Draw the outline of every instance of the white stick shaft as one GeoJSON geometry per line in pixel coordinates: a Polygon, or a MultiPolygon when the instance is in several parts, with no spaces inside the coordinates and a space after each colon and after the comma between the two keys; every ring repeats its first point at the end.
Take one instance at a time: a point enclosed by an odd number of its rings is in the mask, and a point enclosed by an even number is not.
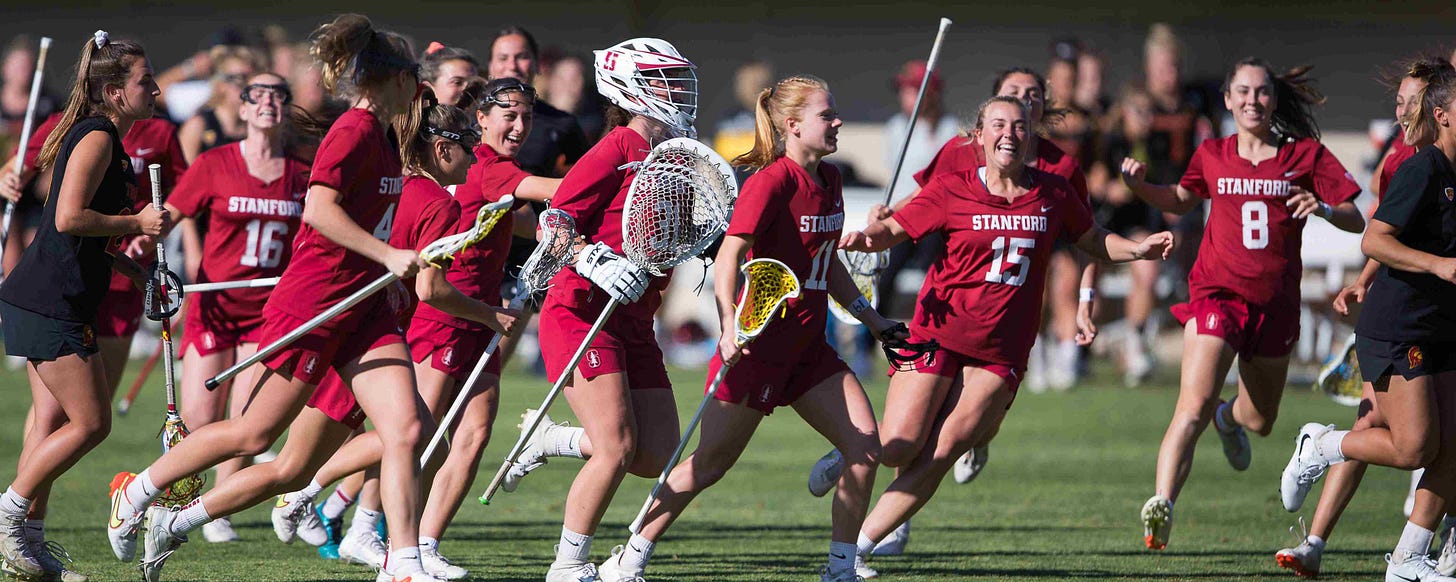
{"type": "Polygon", "coordinates": [[[530,425],[524,428],[520,436],[480,499],[481,503],[488,504],[512,465],[523,451],[526,444],[537,429],[554,401],[564,388],[565,383],[571,379],[579,362],[591,345],[592,341],[615,310],[619,304],[615,299],[608,302],[606,307],[591,328],[544,399],[530,425]]]}
{"type": "Polygon", "coordinates": [[[208,390],[215,390],[220,383],[229,380],[247,368],[269,357],[308,333],[396,281],[398,277],[391,272],[381,276],[366,286],[272,343],[260,349],[252,356],[235,364],[217,375],[204,382],[208,390]]]}
{"type": "Polygon", "coordinates": [[[280,277],[272,277],[257,279],[219,282],[201,283],[186,285],[183,287],[184,293],[210,292],[234,289],[247,288],[272,287],[279,283],[280,277]]]}
{"type": "MultiPolygon", "coordinates": [[[[164,316],[161,321],[161,336],[163,351],[162,361],[168,414],[175,414],[177,410],[177,403],[173,362],[174,358],[170,319],[164,316]]],[[[170,295],[165,287],[168,279],[165,275],[167,268],[164,237],[158,237],[156,246],[157,262],[157,285],[162,297],[159,301],[165,301],[170,295]]],[[[151,184],[153,205],[159,209],[162,207],[161,165],[152,163],[148,168],[151,184]]]]}
{"type": "MultiPolygon", "coordinates": [[[[25,152],[33,130],[35,114],[42,83],[45,62],[49,47],[52,41],[49,37],[41,37],[36,66],[32,81],[28,103],[15,159],[14,174],[18,177],[23,173],[25,152]]],[[[5,205],[3,216],[0,220],[0,249],[4,248],[11,226],[16,205],[7,201],[5,205]]],[[[3,280],[3,273],[0,273],[0,280],[3,280]]]]}
{"type": "Polygon", "coordinates": [[[695,414],[685,429],[668,463],[659,477],[636,517],[629,527],[629,531],[634,534],[639,534],[652,504],[656,501],[671,472],[677,465],[690,437],[696,429],[706,408],[715,397],[717,391],[724,380],[730,365],[725,363],[721,366],[696,410],[695,414]]]}
{"type": "Polygon", "coordinates": [[[939,53],[951,21],[943,17],[940,21],[940,26],[928,59],[925,74],[921,82],[916,100],[910,116],[907,122],[906,132],[895,163],[890,180],[886,185],[883,202],[884,205],[889,205],[899,176],[918,120],[918,116],[931,76],[936,69],[939,53]]]}
{"type": "MultiPolygon", "coordinates": [[[[489,362],[497,350],[503,338],[502,334],[496,333],[464,383],[459,387],[457,395],[450,408],[438,426],[420,459],[420,463],[422,467],[427,464],[437,446],[441,443],[446,432],[469,398],[470,393],[489,362]]],[[[509,304],[508,308],[514,310],[521,310],[524,305],[524,297],[518,297],[509,304]]],[[[521,317],[529,317],[524,312],[521,317]]]]}

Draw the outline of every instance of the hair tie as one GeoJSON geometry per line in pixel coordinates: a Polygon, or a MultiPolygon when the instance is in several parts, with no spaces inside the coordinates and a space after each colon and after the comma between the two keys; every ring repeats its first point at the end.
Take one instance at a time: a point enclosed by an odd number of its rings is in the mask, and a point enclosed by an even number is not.
{"type": "Polygon", "coordinates": [[[103,48],[109,41],[109,33],[103,30],[97,30],[93,35],[95,45],[97,49],[103,48]]]}
{"type": "Polygon", "coordinates": [[[437,41],[432,41],[428,46],[425,51],[425,55],[430,55],[443,49],[447,47],[441,43],[437,41]]]}

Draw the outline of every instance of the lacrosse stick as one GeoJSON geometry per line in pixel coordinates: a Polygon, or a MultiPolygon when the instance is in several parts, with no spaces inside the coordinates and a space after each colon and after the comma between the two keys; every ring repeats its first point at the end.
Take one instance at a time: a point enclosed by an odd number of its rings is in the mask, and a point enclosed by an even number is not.
{"type": "MultiPolygon", "coordinates": [[[[877,280],[876,275],[884,270],[888,262],[888,251],[871,252],[849,251],[839,250],[840,258],[846,265],[852,280],[861,293],[870,303],[871,307],[878,308],[877,280]]],[[[831,296],[829,304],[830,311],[839,322],[852,326],[859,325],[862,323],[835,300],[831,296]]]]}
{"type": "MultiPolygon", "coordinates": [[[[190,434],[178,411],[174,370],[174,355],[170,319],[180,308],[183,294],[180,279],[168,269],[165,254],[165,242],[158,236],[157,245],[157,261],[152,274],[147,281],[145,297],[145,313],[148,318],[159,322],[161,326],[161,360],[163,368],[166,402],[165,421],[159,433],[164,454],[190,434]]],[[[194,474],[176,481],[157,498],[156,504],[169,507],[183,505],[190,502],[200,494],[204,482],[200,474],[194,474]]],[[[155,207],[162,209],[161,184],[161,165],[152,163],[148,168],[152,186],[152,199],[155,207]]]]}
{"type": "MultiPolygon", "coordinates": [[[[46,58],[52,39],[48,37],[41,37],[36,66],[32,81],[28,103],[24,119],[16,156],[14,172],[17,178],[23,173],[25,152],[32,133],[35,114],[41,88],[46,58]]],[[[0,249],[3,249],[7,242],[16,205],[6,201],[3,216],[0,220],[0,249]]],[[[3,273],[0,273],[0,280],[3,280],[3,273]]]]}
{"type": "Polygon", "coordinates": [[[134,402],[153,369],[162,356],[163,345],[159,343],[145,363],[128,391],[118,403],[118,414],[123,416],[127,414],[133,402],[134,402]]]}
{"type": "Polygon", "coordinates": [[[201,283],[190,284],[183,287],[184,293],[212,292],[225,290],[238,289],[269,287],[275,286],[279,281],[281,277],[272,277],[256,279],[233,281],[201,283]]]}
{"type": "MultiPolygon", "coordinates": [[[[229,380],[245,369],[269,357],[308,333],[396,281],[400,278],[392,273],[387,273],[272,343],[260,349],[252,356],[235,364],[217,375],[204,381],[207,390],[215,390],[221,383],[229,380]]],[[[514,198],[508,195],[496,202],[485,206],[478,213],[473,227],[463,232],[444,237],[428,245],[419,255],[423,261],[437,268],[441,267],[457,253],[482,241],[501,218],[511,209],[514,198]]]]}
{"type": "Polygon", "coordinates": [[[901,171],[908,148],[918,120],[918,115],[932,74],[935,70],[940,50],[947,31],[952,22],[949,18],[940,18],[939,29],[926,64],[926,70],[920,84],[918,95],[907,123],[906,132],[900,148],[895,164],[892,169],[892,176],[886,186],[883,198],[883,203],[886,207],[890,204],[893,190],[901,171]]]}
{"type": "MultiPolygon", "coordinates": [[[[576,238],[575,222],[568,214],[558,209],[548,209],[538,218],[538,227],[542,233],[541,240],[522,266],[517,282],[517,291],[509,306],[513,310],[523,310],[531,297],[546,290],[550,281],[572,256],[571,248],[576,238]]],[[[470,393],[486,366],[497,350],[503,336],[496,333],[465,382],[461,385],[453,403],[437,428],[420,459],[420,465],[424,467],[443,438],[446,431],[467,401],[470,393]]]]}
{"type": "MultiPolygon", "coordinates": [[[[637,168],[624,203],[622,225],[624,257],[639,267],[657,276],[697,255],[712,244],[726,230],[738,192],[732,167],[708,146],[689,138],[674,138],[659,144],[637,168]]],[[[575,368],[619,303],[614,299],[609,301],[537,409],[540,413],[530,420],[480,499],[481,503],[488,504],[566,383],[573,377],[575,368]]]]}
{"type": "Polygon", "coordinates": [[[1356,336],[1352,333],[1344,343],[1340,350],[1333,354],[1320,371],[1314,388],[1323,392],[1337,403],[1348,406],[1358,406],[1363,399],[1361,375],[1355,349],[1356,336]]]}
{"type": "MultiPolygon", "coordinates": [[[[795,274],[782,262],[767,258],[751,260],[740,268],[745,276],[745,283],[736,312],[735,344],[741,348],[757,337],[771,322],[775,313],[786,312],[788,300],[799,297],[800,285],[795,274]]],[[[684,431],[674,452],[629,529],[634,534],[639,533],[650,508],[679,460],[707,405],[713,400],[731,365],[724,361],[709,386],[694,415],[684,431]]]]}

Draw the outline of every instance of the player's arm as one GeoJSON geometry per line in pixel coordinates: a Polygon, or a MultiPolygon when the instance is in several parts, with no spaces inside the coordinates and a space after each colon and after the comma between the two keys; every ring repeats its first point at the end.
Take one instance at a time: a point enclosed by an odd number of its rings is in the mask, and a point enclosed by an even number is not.
{"type": "MultiPolygon", "coordinates": [[[[842,306],[846,306],[847,310],[870,330],[878,339],[884,331],[898,323],[883,317],[869,302],[863,295],[842,262],[835,256],[829,260],[827,289],[831,297],[842,306]]],[[[833,252],[827,249],[822,252],[833,252]]]]}
{"type": "Polygon", "coordinates": [[[338,190],[321,184],[312,184],[309,189],[302,216],[304,222],[331,240],[347,249],[383,265],[392,273],[401,278],[407,278],[416,274],[425,263],[416,252],[406,249],[397,249],[376,238],[353,221],[340,204],[341,195],[338,190]]]}
{"type": "Polygon", "coordinates": [[[115,253],[112,265],[113,270],[130,279],[139,290],[145,290],[146,280],[149,274],[144,267],[143,267],[134,259],[124,253],[115,253]]]}
{"type": "Polygon", "coordinates": [[[177,133],[177,138],[180,143],[183,155],[188,164],[194,163],[202,151],[202,143],[205,126],[203,119],[199,116],[195,116],[182,124],[177,133]]]}
{"type": "Polygon", "coordinates": [[[1145,181],[1146,164],[1132,158],[1126,158],[1122,162],[1121,171],[1124,181],[1132,193],[1161,211],[1182,215],[1199,206],[1202,200],[1197,194],[1179,184],[1165,185],[1150,184],[1145,181]]]}
{"type": "Polygon", "coordinates": [[[895,218],[887,218],[872,223],[862,231],[846,233],[839,244],[840,249],[864,252],[878,252],[892,247],[910,238],[908,234],[895,218]]]}
{"type": "Polygon", "coordinates": [[[1140,260],[1166,260],[1170,254],[1173,244],[1173,238],[1170,232],[1165,231],[1150,235],[1141,241],[1133,241],[1106,230],[1100,226],[1095,225],[1085,232],[1076,242],[1077,247],[1100,261],[1118,263],[1140,260]]]}
{"type": "Polygon", "coordinates": [[[498,333],[507,336],[514,334],[519,311],[493,306],[468,296],[460,291],[446,279],[446,269],[427,267],[422,269],[416,277],[415,290],[421,301],[449,315],[482,323],[498,333]]]}
{"type": "Polygon", "coordinates": [[[24,193],[24,185],[30,181],[36,173],[34,168],[25,167],[18,175],[15,171],[16,158],[13,156],[5,161],[3,167],[0,167],[0,197],[12,203],[18,202],[24,193]]]}
{"type": "Polygon", "coordinates": [[[112,154],[110,136],[104,132],[93,131],[82,138],[71,153],[59,192],[55,213],[55,225],[58,232],[77,236],[98,237],[133,234],[161,235],[168,221],[166,212],[149,205],[140,213],[133,215],[107,215],[87,208],[104,178],[112,154]]]}
{"type": "Polygon", "coordinates": [[[736,300],[739,290],[739,270],[746,255],[756,239],[751,235],[734,234],[730,235],[724,234],[713,263],[714,287],[714,297],[720,318],[721,334],[719,345],[719,351],[724,363],[734,363],[741,355],[749,353],[736,344],[735,338],[736,320],[735,322],[736,300]]]}
{"type": "Polygon", "coordinates": [[[1331,205],[1320,200],[1311,192],[1299,186],[1292,186],[1291,194],[1286,201],[1286,205],[1291,209],[1291,215],[1296,219],[1303,219],[1312,215],[1319,216],[1341,230],[1357,233],[1364,229],[1365,221],[1362,214],[1353,202],[1348,200],[1337,205],[1331,205]]]}
{"type": "Polygon", "coordinates": [[[1431,274],[1449,282],[1456,283],[1456,258],[1445,258],[1408,247],[1397,239],[1401,229],[1380,219],[1372,219],[1362,239],[1361,250],[1367,256],[1391,268],[1409,272],[1431,274]]]}

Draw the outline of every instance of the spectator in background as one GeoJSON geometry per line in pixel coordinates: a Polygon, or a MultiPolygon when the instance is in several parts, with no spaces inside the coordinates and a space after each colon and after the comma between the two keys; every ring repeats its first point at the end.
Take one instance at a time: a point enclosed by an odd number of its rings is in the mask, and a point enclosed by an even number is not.
{"type": "MultiPolygon", "coordinates": [[[[9,159],[17,150],[25,116],[30,99],[29,93],[36,63],[37,39],[26,35],[18,35],[11,40],[0,63],[0,102],[0,153],[0,158],[9,159]]],[[[25,247],[34,236],[42,220],[41,202],[49,188],[49,179],[44,183],[45,190],[38,189],[34,180],[27,185],[16,178],[6,187],[20,190],[12,225],[15,235],[6,240],[3,255],[4,274],[19,261],[25,247]]],[[[57,99],[43,87],[35,109],[34,124],[38,126],[59,108],[57,99]]],[[[13,160],[0,169],[0,175],[11,175],[14,169],[13,160]]]]}
{"type": "MultiPolygon", "coordinates": [[[[1096,147],[1096,158],[1090,166],[1087,176],[1096,222],[1111,231],[1123,236],[1138,239],[1167,228],[1163,215],[1134,194],[1119,177],[1122,159],[1132,158],[1144,163],[1149,177],[1159,183],[1173,183],[1180,177],[1170,157],[1170,146],[1167,134],[1153,133],[1154,108],[1151,96],[1140,86],[1128,85],[1108,115],[1107,128],[1096,147]]],[[[1124,299],[1124,315],[1128,333],[1124,345],[1124,381],[1129,387],[1141,385],[1152,372],[1155,362],[1147,343],[1146,326],[1156,303],[1155,285],[1159,272],[1158,263],[1151,261],[1139,261],[1128,265],[1131,281],[1124,299]]]]}
{"type": "MultiPolygon", "coordinates": [[[[732,159],[752,149],[755,137],[755,109],[759,93],[774,83],[774,72],[772,64],[766,61],[754,60],[743,63],[736,69],[734,79],[734,107],[725,113],[715,125],[711,147],[726,159],[732,159]]],[[[750,174],[746,168],[734,168],[740,183],[750,174]]]]}
{"type": "MultiPolygon", "coordinates": [[[[293,64],[298,47],[290,42],[288,33],[284,27],[276,24],[269,24],[262,29],[263,53],[267,58],[267,67],[268,71],[286,80],[290,78],[293,64]]],[[[307,55],[306,49],[303,54],[307,55]]]]}
{"type": "Polygon", "coordinates": [[[574,115],[589,143],[594,143],[603,133],[605,126],[602,103],[593,87],[588,91],[589,71],[583,59],[575,55],[566,53],[558,47],[548,47],[543,55],[540,79],[542,91],[541,96],[551,106],[574,115]]]}
{"type": "Polygon", "coordinates": [[[157,112],[180,124],[189,119],[205,105],[212,93],[211,80],[215,64],[212,60],[212,49],[221,46],[248,46],[249,42],[243,33],[233,27],[225,27],[206,37],[197,52],[187,59],[157,74],[155,78],[163,93],[158,101],[157,112]]]}
{"type": "Polygon", "coordinates": [[[422,83],[431,88],[440,103],[463,108],[465,104],[457,102],[471,81],[479,74],[479,64],[476,58],[468,51],[462,48],[450,47],[438,42],[431,42],[420,59],[422,83]]]}
{"type": "MultiPolygon", "coordinates": [[[[1049,120],[1044,126],[1048,133],[1047,137],[1063,151],[1085,164],[1088,160],[1090,148],[1096,131],[1096,113],[1081,107],[1076,98],[1082,75],[1080,67],[1083,48],[1077,40],[1063,40],[1053,43],[1051,59],[1047,67],[1046,76],[1049,92],[1047,96],[1049,120]]],[[[1100,78],[1096,83],[1100,91],[1100,78]]]]}
{"type": "Polygon", "coordinates": [[[1105,63],[1103,57],[1092,49],[1084,47],[1077,60],[1077,80],[1074,88],[1073,103],[1076,107],[1092,116],[1094,120],[1102,120],[1110,108],[1110,100],[1104,91],[1104,75],[1105,63]]]}
{"type": "Polygon", "coordinates": [[[216,46],[208,53],[213,72],[210,82],[210,94],[204,106],[193,116],[179,127],[178,136],[185,158],[190,165],[201,152],[220,146],[240,141],[246,136],[246,126],[239,116],[242,103],[241,92],[249,79],[263,69],[262,62],[253,50],[240,46],[216,46]]]}

